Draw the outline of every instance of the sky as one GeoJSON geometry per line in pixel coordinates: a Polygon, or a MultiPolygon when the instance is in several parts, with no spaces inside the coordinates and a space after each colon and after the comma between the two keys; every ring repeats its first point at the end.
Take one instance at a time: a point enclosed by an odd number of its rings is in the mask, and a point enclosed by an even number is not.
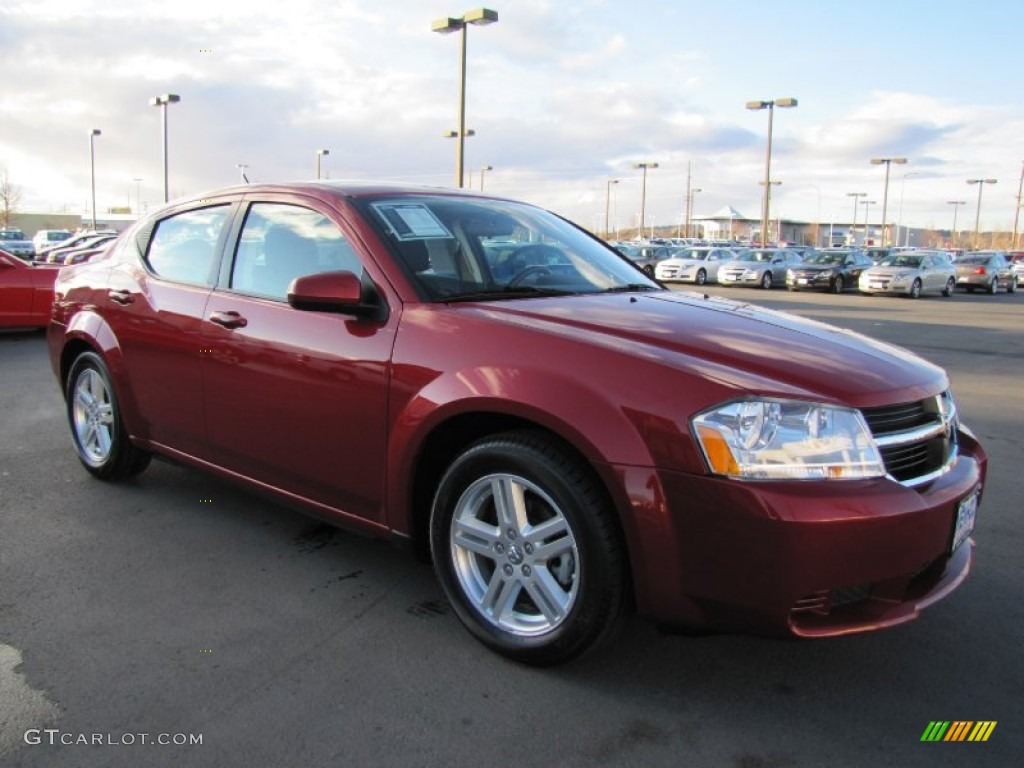
{"type": "MultiPolygon", "coordinates": [[[[798,107],[774,111],[772,215],[801,221],[850,222],[854,212],[853,192],[866,192],[871,220],[880,222],[886,167],[869,164],[872,157],[907,157],[907,165],[892,165],[888,196],[888,221],[929,228],[973,225],[979,189],[966,179],[997,178],[983,189],[980,228],[1012,229],[1024,159],[1024,107],[1020,45],[1024,4],[995,0],[863,1],[766,0],[492,0],[500,21],[468,29],[466,124],[476,135],[466,139],[466,176],[477,189],[485,166],[485,191],[538,203],[593,229],[603,229],[607,193],[613,228],[635,227],[641,199],[640,161],[660,164],[646,176],[647,224],[678,225],[684,214],[689,180],[695,215],[710,215],[728,205],[750,218],[759,219],[769,112],[745,109],[746,101],[796,97],[798,107]]],[[[170,196],[191,196],[239,182],[241,163],[251,180],[269,182],[314,179],[317,149],[329,149],[320,168],[329,178],[391,180],[454,186],[455,142],[442,134],[457,127],[459,36],[431,33],[431,21],[480,7],[446,0],[0,0],[0,168],[22,190],[21,211],[83,212],[90,198],[89,132],[94,128],[97,209],[121,206],[154,210],[164,200],[160,111],[147,103],[157,94],[177,93],[182,100],[168,108],[170,196]]]]}

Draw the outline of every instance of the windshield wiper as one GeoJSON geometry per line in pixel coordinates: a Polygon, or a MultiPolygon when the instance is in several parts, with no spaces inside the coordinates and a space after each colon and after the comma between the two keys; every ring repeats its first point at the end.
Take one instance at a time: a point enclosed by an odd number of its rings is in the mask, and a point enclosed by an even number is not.
{"type": "Polygon", "coordinates": [[[579,292],[553,288],[542,288],[531,286],[515,286],[515,287],[486,291],[473,291],[438,297],[437,301],[445,303],[453,302],[486,301],[514,298],[548,297],[557,296],[577,295],[579,292]]]}
{"type": "Polygon", "coordinates": [[[649,291],[664,290],[657,286],[653,286],[646,284],[630,283],[624,285],[611,287],[603,290],[602,293],[614,293],[638,291],[649,291]]]}

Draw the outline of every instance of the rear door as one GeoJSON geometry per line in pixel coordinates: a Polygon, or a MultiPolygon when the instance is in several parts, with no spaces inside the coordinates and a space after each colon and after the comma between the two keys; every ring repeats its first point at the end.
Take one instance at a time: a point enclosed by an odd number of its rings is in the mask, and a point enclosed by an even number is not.
{"type": "Polygon", "coordinates": [[[134,249],[138,258],[119,259],[110,276],[103,314],[115,334],[142,421],[138,435],[190,456],[209,459],[202,389],[201,362],[206,353],[201,334],[205,305],[213,286],[232,211],[231,203],[175,210],[118,247],[134,249]]]}

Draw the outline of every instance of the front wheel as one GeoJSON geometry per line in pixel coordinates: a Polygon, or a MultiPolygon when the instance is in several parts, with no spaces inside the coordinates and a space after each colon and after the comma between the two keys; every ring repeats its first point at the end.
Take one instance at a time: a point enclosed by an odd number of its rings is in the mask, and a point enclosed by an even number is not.
{"type": "Polygon", "coordinates": [[[987,292],[991,295],[995,295],[998,291],[998,279],[994,278],[990,283],[988,287],[987,292]]]}
{"type": "Polygon", "coordinates": [[[706,284],[707,280],[707,272],[703,269],[699,269],[695,279],[696,284],[701,286],[706,284]]]}
{"type": "Polygon", "coordinates": [[[91,474],[103,480],[118,480],[138,474],[148,466],[152,455],[132,444],[125,429],[109,372],[101,357],[92,352],[85,352],[75,360],[66,383],[67,414],[74,444],[80,461],[91,474]]]}
{"type": "Polygon", "coordinates": [[[942,292],[943,296],[948,297],[953,297],[955,290],[955,282],[954,278],[949,278],[947,282],[945,287],[942,292]]]}
{"type": "Polygon", "coordinates": [[[910,298],[915,299],[919,298],[921,294],[922,290],[922,283],[920,279],[915,279],[912,284],[909,294],[910,298]]]}
{"type": "Polygon", "coordinates": [[[1007,292],[1014,295],[1017,291],[1018,286],[1016,280],[1017,279],[1011,279],[1007,286],[1007,292]]]}
{"type": "Polygon", "coordinates": [[[843,293],[845,287],[844,284],[844,278],[840,275],[838,275],[833,282],[830,287],[833,294],[839,294],[843,293]]]}
{"type": "Polygon", "coordinates": [[[772,284],[773,280],[771,271],[766,271],[761,278],[760,283],[761,288],[767,290],[772,288],[772,284]]]}
{"type": "Polygon", "coordinates": [[[519,431],[487,437],[472,445],[453,462],[440,482],[431,513],[431,549],[438,578],[460,620],[470,632],[491,649],[517,661],[538,665],[553,665],[576,658],[606,639],[624,614],[627,578],[624,554],[611,507],[589,467],[558,442],[540,433],[519,431]]]}

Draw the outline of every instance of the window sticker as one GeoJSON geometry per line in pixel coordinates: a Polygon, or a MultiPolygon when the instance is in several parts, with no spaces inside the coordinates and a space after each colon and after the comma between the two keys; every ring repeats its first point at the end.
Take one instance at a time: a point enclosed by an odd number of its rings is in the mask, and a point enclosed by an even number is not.
{"type": "Polygon", "coordinates": [[[389,226],[396,237],[401,241],[429,239],[454,239],[452,234],[426,205],[413,203],[374,203],[373,207],[389,226]]]}

